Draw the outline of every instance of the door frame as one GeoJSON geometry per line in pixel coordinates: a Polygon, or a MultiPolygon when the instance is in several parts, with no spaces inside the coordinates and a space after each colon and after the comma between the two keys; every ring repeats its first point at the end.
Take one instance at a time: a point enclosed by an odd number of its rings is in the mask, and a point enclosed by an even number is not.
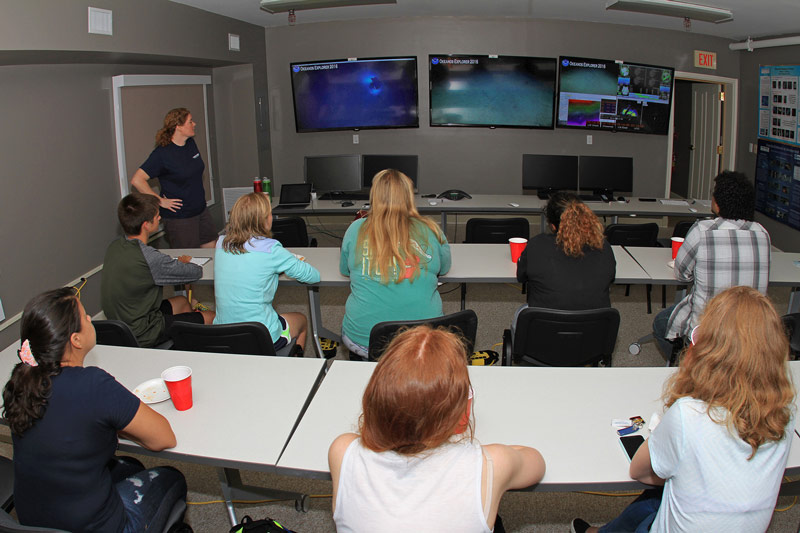
{"type": "MultiPolygon", "coordinates": [[[[737,136],[738,128],[738,114],[739,80],[735,78],[724,77],[709,74],[675,71],[673,79],[678,80],[716,84],[721,85],[725,94],[725,103],[721,117],[723,128],[722,136],[723,154],[721,159],[722,169],[735,170],[737,136]]],[[[670,198],[674,124],[674,111],[675,99],[673,96],[671,104],[671,113],[673,118],[670,122],[668,133],[664,198],[670,198]]]]}

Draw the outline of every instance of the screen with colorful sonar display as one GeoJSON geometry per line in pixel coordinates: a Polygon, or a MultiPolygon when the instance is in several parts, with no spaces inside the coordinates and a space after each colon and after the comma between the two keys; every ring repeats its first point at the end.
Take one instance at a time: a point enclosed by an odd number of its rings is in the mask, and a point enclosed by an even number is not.
{"type": "Polygon", "coordinates": [[[553,128],[556,64],[555,58],[484,55],[429,55],[430,81],[430,126],[514,127],[525,128],[553,128]]]}
{"type": "Polygon", "coordinates": [[[398,128],[419,127],[418,110],[417,65],[416,57],[380,58],[322,61],[302,63],[294,63],[290,65],[296,128],[298,132],[379,128],[398,128]]]}
{"type": "Polygon", "coordinates": [[[559,85],[557,127],[579,128],[666,135],[668,133],[673,85],[674,69],[600,59],[561,57],[559,61],[559,85]]]}

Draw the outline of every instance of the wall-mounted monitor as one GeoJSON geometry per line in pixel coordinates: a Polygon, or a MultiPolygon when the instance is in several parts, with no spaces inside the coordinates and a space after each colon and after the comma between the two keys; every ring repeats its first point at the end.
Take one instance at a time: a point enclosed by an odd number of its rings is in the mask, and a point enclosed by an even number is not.
{"type": "Polygon", "coordinates": [[[556,126],[563,128],[579,128],[657,134],[668,134],[674,75],[674,69],[601,59],[561,57],[559,61],[559,73],[558,108],[556,126]]]}
{"type": "Polygon", "coordinates": [[[429,55],[430,101],[430,126],[514,127],[529,128],[553,128],[556,69],[556,60],[552,58],[482,55],[429,55]]]}
{"type": "Polygon", "coordinates": [[[562,155],[523,154],[522,171],[522,178],[523,190],[538,190],[541,198],[547,198],[551,192],[561,190],[578,191],[578,156],[562,155]]]}
{"type": "Polygon", "coordinates": [[[304,171],[305,181],[312,184],[315,191],[319,193],[357,191],[361,189],[361,156],[356,154],[346,155],[305,156],[304,171]]]}
{"type": "Polygon", "coordinates": [[[383,58],[321,61],[290,64],[296,129],[299,133],[334,130],[351,130],[377,128],[399,128],[418,127],[417,57],[391,57],[383,58]]]}
{"type": "Polygon", "coordinates": [[[371,186],[373,177],[379,172],[386,169],[395,169],[401,171],[411,179],[414,185],[414,189],[417,190],[418,170],[418,155],[386,155],[364,154],[362,162],[362,187],[368,190],[371,186]]]}
{"type": "Polygon", "coordinates": [[[619,192],[631,193],[633,185],[633,159],[629,157],[589,156],[579,156],[578,183],[580,191],[586,193],[607,194],[619,192]]]}

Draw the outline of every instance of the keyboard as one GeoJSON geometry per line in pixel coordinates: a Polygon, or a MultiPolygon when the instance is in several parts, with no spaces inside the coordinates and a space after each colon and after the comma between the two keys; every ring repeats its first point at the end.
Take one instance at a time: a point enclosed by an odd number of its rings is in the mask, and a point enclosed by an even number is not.
{"type": "Polygon", "coordinates": [[[320,200],[369,200],[369,193],[361,191],[336,191],[334,192],[329,192],[321,194],[319,197],[320,200]]]}
{"type": "Polygon", "coordinates": [[[598,195],[590,194],[581,194],[577,196],[583,201],[586,202],[603,202],[602,198],[598,195]]]}

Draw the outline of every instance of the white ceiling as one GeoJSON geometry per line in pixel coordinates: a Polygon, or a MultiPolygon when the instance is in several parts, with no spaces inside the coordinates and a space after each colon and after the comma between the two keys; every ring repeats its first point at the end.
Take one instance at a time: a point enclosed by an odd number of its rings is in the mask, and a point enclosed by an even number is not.
{"type": "MultiPolygon", "coordinates": [[[[676,30],[683,30],[683,22],[680,18],[605,10],[606,0],[397,0],[397,4],[359,7],[328,8],[296,12],[297,24],[358,19],[417,16],[462,16],[488,18],[501,17],[559,19],[624,24],[676,30]]],[[[739,41],[752,38],[800,33],[800,0],[709,0],[702,3],[729,9],[734,13],[734,21],[718,24],[692,21],[690,32],[728,38],[739,41]]],[[[265,27],[288,26],[288,18],[286,13],[272,15],[259,9],[259,0],[171,0],[187,5],[265,27]]]]}

